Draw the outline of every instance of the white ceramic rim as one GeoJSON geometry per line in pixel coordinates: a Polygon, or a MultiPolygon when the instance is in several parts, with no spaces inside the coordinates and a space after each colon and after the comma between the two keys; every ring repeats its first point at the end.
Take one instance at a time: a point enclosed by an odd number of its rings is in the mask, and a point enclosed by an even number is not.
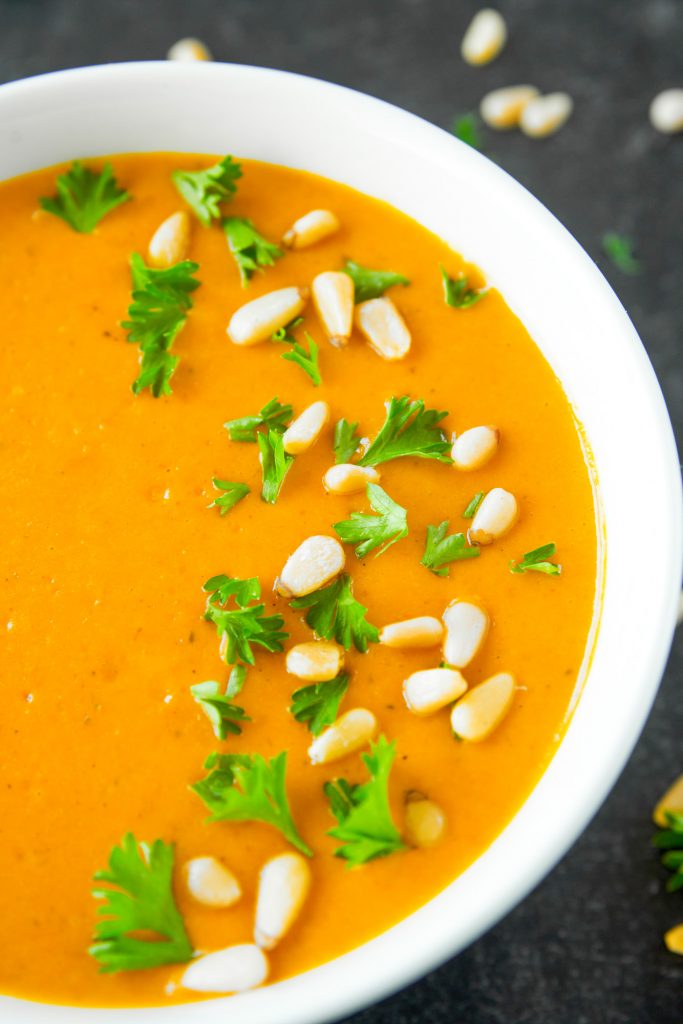
{"type": "Polygon", "coordinates": [[[524,321],[560,377],[591,442],[600,479],[608,543],[603,612],[589,678],[563,742],[534,792],[493,845],[444,892],[387,932],[346,955],[302,975],[247,994],[198,1004],[147,1009],[111,1010],[50,1006],[0,996],[0,1013],[5,1022],[112,1022],[122,1017],[137,1024],[220,1022],[228,1014],[233,1024],[319,1024],[350,1014],[408,984],[465,947],[505,914],[541,880],[583,830],[614,784],[640,733],[661,678],[675,624],[681,568],[681,493],[678,457],[664,402],[650,363],[623,308],[592,261],[548,211],[505,172],[440,129],[386,103],[338,86],[271,69],[219,64],[174,64],[166,62],[101,66],[56,73],[0,86],[0,179],[78,156],[149,150],[228,152],[301,167],[332,177],[394,203],[438,233],[480,266],[524,321]],[[642,505],[656,509],[659,557],[646,565],[633,554],[643,522],[642,505]],[[449,209],[449,192],[467,183],[468,210],[449,209]],[[216,124],[217,99],[242,99],[216,124]],[[521,257],[510,260],[515,233],[521,257]],[[434,211],[434,189],[444,208],[434,211]]]}

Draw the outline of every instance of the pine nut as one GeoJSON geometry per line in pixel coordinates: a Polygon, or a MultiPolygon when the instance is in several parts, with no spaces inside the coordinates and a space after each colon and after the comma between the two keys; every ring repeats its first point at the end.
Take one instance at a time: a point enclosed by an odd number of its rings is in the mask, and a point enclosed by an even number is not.
{"type": "Polygon", "coordinates": [[[664,941],[668,950],[672,953],[683,956],[683,923],[671,929],[664,934],[664,941]]]}
{"type": "Polygon", "coordinates": [[[190,216],[184,211],[171,214],[157,229],[149,242],[148,251],[149,264],[156,268],[167,268],[177,263],[186,257],[189,245],[190,235],[190,216]]]}
{"type": "Polygon", "coordinates": [[[286,668],[288,672],[301,679],[312,682],[322,682],[335,678],[339,673],[343,665],[344,656],[342,648],[333,643],[313,641],[299,644],[291,648],[286,654],[286,668]]]}
{"type": "Polygon", "coordinates": [[[323,209],[317,209],[309,212],[296,220],[292,226],[283,236],[282,242],[285,247],[296,249],[308,247],[338,231],[340,226],[338,219],[331,211],[323,209]]]}
{"type": "Polygon", "coordinates": [[[542,138],[556,133],[568,120],[573,110],[573,101],[567,93],[557,92],[532,99],[522,110],[519,121],[520,128],[528,137],[542,138]]]}
{"type": "Polygon", "coordinates": [[[460,470],[467,471],[478,469],[491,459],[497,450],[499,441],[499,432],[495,427],[487,426],[469,428],[457,437],[452,447],[451,454],[455,467],[460,470]]]}
{"type": "Polygon", "coordinates": [[[459,671],[449,668],[433,668],[412,673],[403,683],[403,696],[408,709],[417,715],[422,716],[430,715],[456,700],[467,690],[467,683],[459,671]]]}
{"type": "Polygon", "coordinates": [[[210,856],[192,858],[185,864],[185,876],[188,890],[195,900],[207,906],[216,907],[229,907],[238,901],[242,895],[240,885],[233,873],[214,857],[210,856]]]}
{"type": "Polygon", "coordinates": [[[440,621],[434,617],[428,616],[421,616],[387,625],[380,630],[379,642],[386,646],[398,648],[421,648],[432,647],[440,643],[443,635],[443,627],[440,621]]]}
{"type": "Polygon", "coordinates": [[[683,774],[675,780],[659,800],[653,812],[653,820],[660,827],[667,827],[667,821],[665,816],[665,812],[683,814],[683,774]]]}
{"type": "Polygon", "coordinates": [[[266,863],[260,872],[255,919],[254,938],[257,945],[261,948],[267,950],[274,948],[291,927],[298,916],[309,892],[311,881],[311,871],[306,859],[298,853],[288,852],[273,858],[266,863]]]}
{"type": "Polygon", "coordinates": [[[325,764],[343,757],[361,748],[370,742],[377,729],[377,721],[373,713],[363,708],[354,708],[341,715],[336,722],[314,739],[309,748],[308,752],[311,764],[325,764]]]}
{"type": "Polygon", "coordinates": [[[232,316],[227,329],[228,334],[233,343],[243,346],[251,345],[267,340],[273,333],[293,320],[302,312],[308,297],[308,290],[296,287],[287,287],[266,294],[243,305],[232,316]]]}
{"type": "Polygon", "coordinates": [[[261,985],[267,978],[269,971],[269,963],[264,953],[258,946],[251,944],[242,944],[229,947],[200,957],[191,962],[181,977],[180,984],[187,989],[200,992],[227,993],[247,991],[261,985]]]}
{"type": "Polygon", "coordinates": [[[356,325],[376,353],[388,360],[396,360],[404,358],[410,350],[411,336],[401,315],[391,299],[382,297],[360,303],[355,308],[355,317],[356,325]]]}
{"type": "Polygon", "coordinates": [[[489,627],[489,616],[485,610],[470,602],[457,600],[450,603],[442,615],[446,633],[443,650],[445,663],[456,668],[464,668],[473,660],[480,650],[486,638],[489,627]]]}
{"type": "Polygon", "coordinates": [[[278,593],[286,598],[303,596],[322,587],[340,573],[345,563],[345,555],[343,547],[337,539],[323,535],[314,535],[303,541],[287,560],[281,574],[275,582],[275,587],[278,593]]]}
{"type": "Polygon", "coordinates": [[[315,442],[329,419],[330,411],[328,404],[323,401],[316,401],[304,410],[291,424],[283,435],[283,450],[289,454],[296,455],[310,448],[315,442]]]}
{"type": "Polygon", "coordinates": [[[347,464],[336,464],[327,470],[323,478],[324,487],[328,492],[336,494],[346,494],[357,493],[365,490],[368,483],[379,483],[380,473],[373,467],[364,467],[354,464],[347,464]]]}
{"type": "Polygon", "coordinates": [[[516,522],[518,515],[517,501],[513,495],[501,488],[495,488],[487,493],[475,514],[468,536],[471,543],[481,545],[487,545],[505,534],[516,522]]]}
{"type": "Polygon", "coordinates": [[[683,131],[683,88],[672,88],[663,91],[657,95],[651,103],[649,112],[650,120],[654,128],[660,132],[667,134],[673,134],[683,131]]]}
{"type": "Polygon", "coordinates": [[[442,809],[423,794],[417,791],[409,791],[405,796],[405,806],[404,829],[406,837],[411,844],[418,847],[430,847],[436,844],[442,837],[446,827],[446,818],[442,809]]]}
{"type": "Polygon", "coordinates": [[[502,672],[493,676],[470,691],[456,703],[451,714],[451,726],[454,733],[460,739],[476,742],[486,739],[499,725],[510,709],[514,696],[514,678],[510,673],[502,672]]]}
{"type": "Polygon", "coordinates": [[[507,39],[507,27],[502,15],[494,9],[486,8],[480,10],[474,17],[464,35],[461,46],[461,53],[463,58],[468,64],[478,66],[491,62],[502,51],[507,39]]]}
{"type": "Polygon", "coordinates": [[[347,346],[352,329],[354,308],[354,284],[349,275],[343,272],[328,271],[317,275],[312,282],[312,297],[319,317],[331,344],[339,348],[347,346]]]}
{"type": "Polygon", "coordinates": [[[178,61],[210,61],[213,59],[211,54],[205,44],[196,38],[189,37],[181,39],[171,46],[167,55],[167,59],[178,61]]]}
{"type": "Polygon", "coordinates": [[[523,110],[530,101],[539,95],[539,90],[529,85],[521,85],[501,88],[492,91],[485,95],[480,104],[480,115],[485,124],[494,129],[503,130],[517,127],[523,110]]]}

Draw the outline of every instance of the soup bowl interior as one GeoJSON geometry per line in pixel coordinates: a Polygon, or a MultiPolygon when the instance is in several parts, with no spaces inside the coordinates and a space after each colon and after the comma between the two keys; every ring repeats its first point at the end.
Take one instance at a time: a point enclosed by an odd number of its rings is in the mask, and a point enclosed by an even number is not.
{"type": "Polygon", "coordinates": [[[44,76],[0,88],[0,180],[75,157],[138,151],[175,151],[241,155],[313,171],[387,201],[427,227],[480,267],[524,323],[560,379],[587,437],[598,482],[596,493],[603,550],[600,586],[602,602],[582,694],[560,747],[533,793],[492,846],[441,894],[392,929],[358,949],[305,974],[241,996],[167,1008],[117,1011],[45,1006],[0,996],[0,1013],[7,1024],[22,1021],[116,1020],[198,1022],[229,1020],[237,1024],[310,1024],[338,1018],[408,983],[463,948],[510,909],[544,876],[582,830],[610,789],[637,739],[657,688],[673,632],[681,562],[681,498],[677,456],[664,403],[649,361],[621,305],[591,260],[548,211],[498,167],[442,131],[383,102],[329,84],[271,70],[230,65],[161,63],[104,66],[44,76]],[[634,541],[643,535],[644,505],[657,514],[657,549],[666,556],[648,560],[634,556],[634,541]]]}

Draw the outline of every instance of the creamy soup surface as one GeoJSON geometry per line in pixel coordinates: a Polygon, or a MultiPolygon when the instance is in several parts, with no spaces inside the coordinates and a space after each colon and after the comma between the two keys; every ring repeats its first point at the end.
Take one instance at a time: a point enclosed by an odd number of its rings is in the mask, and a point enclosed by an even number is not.
{"type": "Polygon", "coordinates": [[[400,212],[338,184],[300,171],[244,160],[236,193],[222,212],[251,219],[264,237],[277,244],[297,217],[318,208],[334,211],[341,229],[316,244],[286,253],[244,287],[219,222],[204,228],[174,188],[172,171],[208,167],[216,158],[156,153],[111,158],[117,181],[133,197],[107,214],[89,235],[38,207],[66,166],[33,173],[0,185],[4,330],[0,356],[0,435],[3,691],[0,724],[3,770],[0,791],[0,991],[32,999],[90,1006],[141,1006],[200,998],[180,985],[184,964],[102,974],[89,951],[97,918],[92,879],[128,831],[140,841],[175,844],[173,892],[194,951],[206,952],[252,941],[258,875],[267,859],[292,848],[279,831],[261,822],[207,822],[208,810],[189,786],[205,776],[204,760],[212,752],[287,756],[287,789],[294,822],[311,851],[311,891],[293,927],[268,955],[271,983],[316,966],[378,935],[436,895],[492,843],[536,784],[560,742],[576,694],[593,618],[596,589],[597,533],[591,473],[577,424],[559,382],[523,326],[493,288],[467,309],[445,303],[439,267],[481,289],[485,278],[440,240],[400,212]],[[284,655],[259,649],[236,702],[249,717],[238,734],[219,741],[189,686],[228,679],[214,623],[204,621],[204,582],[217,574],[259,579],[267,614],[284,616],[285,648],[315,638],[303,616],[272,588],[289,555],[311,534],[336,535],[332,525],[371,508],[366,493],[327,494],[321,480],[334,461],[333,430],[339,418],[358,423],[361,438],[375,439],[391,397],[407,395],[447,414],[441,424],[447,437],[484,423],[500,430],[498,451],[482,468],[467,472],[427,458],[397,458],[377,466],[380,486],[407,512],[409,533],[384,552],[357,559],[352,543],[344,546],[355,597],[376,627],[417,616],[440,616],[455,598],[486,608],[492,624],[480,652],[462,671],[470,690],[500,671],[515,675],[513,706],[493,733],[480,743],[453,738],[449,707],[420,718],[405,705],[401,684],[412,672],[441,665],[442,648],[398,649],[370,642],[368,653],[344,652],[349,684],[338,713],[365,707],[376,715],[379,733],[397,745],[387,789],[395,828],[405,836],[405,793],[417,790],[441,807],[447,826],[435,846],[400,850],[350,869],[335,853],[341,843],[327,833],[336,823],[322,785],[340,777],[359,784],[370,778],[360,750],[332,763],[310,764],[311,732],[289,712],[292,692],[308,684],[286,672],[284,655]],[[288,344],[234,345],[225,330],[234,311],[250,299],[342,267],[345,260],[404,275],[411,283],[387,290],[413,336],[406,359],[383,360],[355,330],[346,349],[332,347],[309,300],[295,335],[304,344],[307,331],[319,347],[320,387],[284,355],[288,344]],[[139,352],[121,325],[131,301],[130,255],[146,256],[150,238],[164,218],[185,208],[193,218],[188,257],[199,265],[192,307],[172,349],[179,358],[170,396],[133,395],[139,352]],[[223,423],[258,411],[275,396],[298,414],[317,399],[329,403],[330,419],[313,447],[296,456],[275,505],[262,501],[258,446],[230,440],[223,423]],[[427,527],[448,520],[450,534],[469,530],[462,513],[475,494],[497,487],[515,494],[520,516],[510,531],[438,576],[421,564],[427,527]],[[197,856],[215,856],[235,874],[243,890],[240,901],[224,910],[200,905],[187,891],[183,866],[197,856]],[[511,573],[510,562],[552,541],[561,574],[511,573]],[[214,506],[213,478],[246,483],[251,493],[223,517],[214,506]]]}

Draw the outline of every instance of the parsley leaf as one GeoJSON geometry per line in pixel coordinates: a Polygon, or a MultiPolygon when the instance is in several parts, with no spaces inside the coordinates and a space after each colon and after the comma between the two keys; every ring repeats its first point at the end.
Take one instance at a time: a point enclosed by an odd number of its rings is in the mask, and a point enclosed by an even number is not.
{"type": "Polygon", "coordinates": [[[480,150],[482,149],[482,144],[479,132],[479,123],[477,117],[474,113],[470,112],[456,117],[452,126],[451,131],[454,136],[473,148],[480,150]]]}
{"type": "Polygon", "coordinates": [[[128,333],[128,342],[139,345],[141,354],[140,373],[131,388],[136,395],[148,386],[154,397],[171,394],[170,380],[179,361],[169,350],[186,321],[186,313],[192,306],[191,293],[201,284],[192,275],[199,269],[197,264],[190,261],[183,261],[167,269],[158,270],[147,267],[139,254],[133,253],[130,262],[133,288],[131,305],[128,310],[129,320],[122,322],[122,326],[128,333]]]}
{"type": "Polygon", "coordinates": [[[334,434],[333,446],[335,454],[335,461],[337,464],[348,463],[356,452],[359,446],[360,438],[357,432],[358,423],[352,423],[343,418],[336,423],[334,434]]]}
{"type": "Polygon", "coordinates": [[[62,219],[79,233],[91,233],[104,216],[119,205],[131,198],[128,192],[118,187],[111,164],[106,163],[100,173],[96,173],[83,166],[80,161],[74,161],[67,172],[57,177],[57,195],[53,197],[40,197],[40,205],[42,209],[62,219]]]}
{"type": "Polygon", "coordinates": [[[190,787],[203,801],[211,812],[210,821],[230,820],[235,821],[260,821],[277,828],[290,843],[307,856],[312,856],[312,852],[297,831],[289,806],[286,789],[286,751],[268,761],[259,754],[249,755],[228,755],[213,753],[207,759],[203,767],[212,770],[208,776],[190,787]]]}
{"type": "Polygon", "coordinates": [[[560,565],[547,560],[555,554],[556,546],[552,542],[526,553],[520,561],[516,563],[513,561],[510,562],[510,572],[518,574],[533,571],[543,573],[549,575],[559,575],[563,569],[560,565]]]}
{"type": "Polygon", "coordinates": [[[442,429],[438,427],[439,422],[447,415],[446,411],[424,409],[424,400],[411,400],[408,396],[392,397],[388,405],[385,420],[377,436],[358,463],[363,466],[373,466],[392,459],[407,456],[413,456],[436,459],[441,462],[450,463],[451,459],[446,453],[452,447],[442,429]]]}
{"type": "Polygon", "coordinates": [[[665,811],[664,814],[668,827],[659,832],[654,838],[653,842],[658,848],[668,851],[662,855],[662,864],[674,873],[672,877],[667,884],[667,890],[673,892],[683,888],[683,814],[678,812],[665,811]]]}
{"type": "Polygon", "coordinates": [[[378,555],[384,552],[397,541],[408,535],[407,514],[405,509],[392,500],[378,484],[368,483],[366,489],[368,499],[377,516],[352,511],[350,519],[333,524],[333,527],[343,542],[357,544],[355,555],[361,560],[374,549],[379,547],[378,555]]]}
{"type": "Polygon", "coordinates": [[[227,481],[214,477],[212,480],[213,487],[224,492],[216,498],[209,504],[208,508],[217,507],[222,517],[251,492],[249,486],[243,483],[227,481]]]}
{"type": "Polygon", "coordinates": [[[332,724],[336,720],[340,704],[348,688],[349,678],[347,674],[341,673],[333,679],[323,682],[319,682],[296,690],[292,695],[292,704],[289,711],[297,721],[306,722],[311,733],[315,736],[319,735],[324,728],[332,724]]]}
{"type": "Polygon", "coordinates": [[[259,447],[263,480],[261,494],[263,500],[272,504],[276,503],[284,480],[294,461],[294,457],[284,451],[283,436],[279,431],[271,429],[267,434],[259,433],[257,437],[259,447]]]}
{"type": "Polygon", "coordinates": [[[462,517],[466,519],[472,519],[484,498],[485,496],[485,492],[479,492],[475,494],[462,513],[462,517]]]}
{"type": "Polygon", "coordinates": [[[391,271],[383,271],[366,268],[351,260],[347,260],[342,269],[353,280],[355,292],[354,300],[356,304],[381,296],[391,287],[398,284],[406,286],[410,284],[410,280],[404,276],[391,271]]]}
{"type": "Polygon", "coordinates": [[[173,182],[181,195],[191,207],[202,224],[207,227],[211,225],[212,221],[221,217],[220,204],[231,199],[236,191],[236,182],[242,175],[241,165],[233,160],[232,156],[228,155],[218,163],[206,169],[197,171],[187,171],[177,170],[171,174],[173,182]]]}
{"type": "Polygon", "coordinates": [[[281,404],[276,397],[267,402],[257,415],[244,417],[226,422],[224,426],[228,433],[231,440],[239,442],[246,442],[257,443],[257,432],[260,427],[265,427],[269,430],[284,432],[293,413],[292,405],[281,404]]]}
{"type": "MultiPolygon", "coordinates": [[[[194,685],[190,687],[191,694],[196,702],[206,714],[210,721],[217,739],[225,740],[229,734],[239,735],[242,731],[240,723],[251,720],[246,714],[243,708],[230,702],[227,691],[222,695],[220,683],[214,681],[205,681],[194,685]]],[[[243,668],[242,665],[235,668],[243,668]]]]}
{"type": "Polygon", "coordinates": [[[480,552],[479,547],[469,547],[464,533],[458,533],[447,536],[449,523],[446,519],[437,526],[427,525],[427,533],[425,551],[420,563],[430,569],[434,574],[442,577],[448,575],[447,564],[454,561],[470,559],[479,556],[480,552]]]}
{"type": "Polygon", "coordinates": [[[221,646],[221,655],[228,664],[243,663],[253,665],[256,661],[251,645],[257,645],[271,652],[281,652],[288,634],[282,630],[284,621],[281,615],[264,616],[265,604],[259,603],[261,589],[257,577],[242,580],[223,575],[214,576],[204,584],[203,590],[208,594],[205,615],[205,619],[216,624],[221,646]],[[228,607],[231,597],[236,602],[237,608],[228,607]]]}
{"type": "Polygon", "coordinates": [[[445,269],[442,265],[440,268],[443,285],[445,303],[452,308],[461,309],[467,308],[473,305],[486,295],[486,290],[474,290],[469,287],[468,277],[462,273],[455,279],[447,274],[445,269]]]}
{"type": "Polygon", "coordinates": [[[277,246],[267,241],[255,228],[252,222],[246,218],[230,217],[223,220],[223,228],[231,251],[237,264],[243,286],[246,286],[255,272],[267,266],[272,266],[283,254],[282,250],[277,246]]]}
{"type": "Polygon", "coordinates": [[[323,787],[332,811],[339,824],[327,833],[334,838],[341,840],[343,845],[337,848],[335,855],[347,860],[349,867],[361,865],[373,859],[405,849],[405,845],[393,821],[389,804],[388,793],[389,774],[395,755],[395,743],[390,743],[381,735],[376,743],[371,744],[370,753],[361,756],[370,773],[370,780],[360,785],[351,785],[344,779],[329,782],[323,787]]]}
{"type": "Polygon", "coordinates": [[[308,346],[308,350],[298,342],[291,332],[304,322],[301,316],[274,333],[270,339],[274,342],[287,344],[292,346],[291,350],[282,355],[283,359],[298,364],[310,378],[316,387],[320,385],[322,381],[318,359],[319,350],[317,345],[308,333],[304,332],[308,346]]]}
{"type": "Polygon", "coordinates": [[[636,275],[642,272],[642,263],[633,256],[633,243],[631,239],[614,232],[606,232],[602,238],[602,246],[605,253],[615,266],[624,273],[630,275],[636,275]]]}
{"type": "Polygon", "coordinates": [[[364,654],[367,650],[368,642],[377,643],[379,638],[379,630],[364,619],[368,609],[353,598],[351,578],[348,574],[343,574],[334,581],[325,587],[290,602],[290,607],[296,610],[309,609],[304,620],[319,638],[329,640],[333,638],[347,650],[353,645],[364,654]]]}
{"type": "Polygon", "coordinates": [[[95,926],[94,942],[88,952],[98,961],[102,973],[141,969],[188,961],[193,956],[193,950],[185,930],[184,923],[173,898],[172,883],[174,847],[157,838],[151,845],[138,841],[131,832],[124,836],[121,845],[112,847],[107,870],[95,873],[95,881],[108,883],[116,888],[94,888],[93,896],[106,902],[97,910],[100,917],[95,926]],[[153,940],[134,934],[152,932],[158,939],[153,940]]]}

